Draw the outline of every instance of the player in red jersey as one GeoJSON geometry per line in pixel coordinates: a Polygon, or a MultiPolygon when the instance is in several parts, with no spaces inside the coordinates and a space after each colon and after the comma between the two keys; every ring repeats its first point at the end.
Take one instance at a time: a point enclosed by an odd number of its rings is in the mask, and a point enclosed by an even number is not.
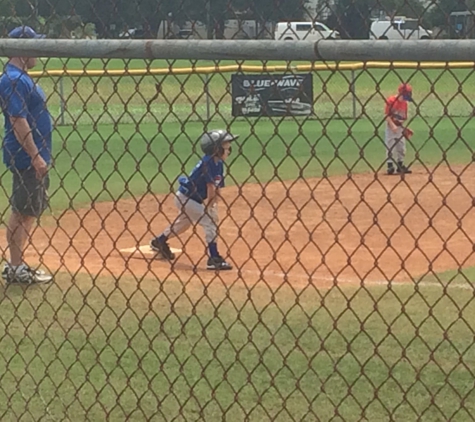
{"type": "Polygon", "coordinates": [[[387,125],[386,124],[385,141],[387,152],[387,173],[391,175],[396,174],[408,174],[413,172],[405,166],[404,162],[406,151],[406,139],[409,139],[413,133],[411,129],[404,126],[407,119],[408,103],[413,101],[412,96],[412,88],[408,83],[403,83],[399,86],[397,95],[390,96],[386,101],[385,113],[387,125]]]}

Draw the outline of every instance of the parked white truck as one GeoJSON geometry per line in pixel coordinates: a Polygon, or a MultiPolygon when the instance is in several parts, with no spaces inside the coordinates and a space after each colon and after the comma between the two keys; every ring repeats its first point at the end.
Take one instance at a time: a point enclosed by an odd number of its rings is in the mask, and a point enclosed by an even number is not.
{"type": "Polygon", "coordinates": [[[418,20],[404,17],[397,17],[392,19],[376,20],[372,22],[370,30],[370,39],[390,40],[411,39],[419,39],[423,40],[432,38],[432,31],[427,30],[420,25],[418,20]]]}
{"type": "Polygon", "coordinates": [[[338,31],[333,30],[321,22],[278,22],[275,27],[274,38],[276,40],[301,40],[316,41],[320,39],[337,39],[341,37],[338,31]]]}

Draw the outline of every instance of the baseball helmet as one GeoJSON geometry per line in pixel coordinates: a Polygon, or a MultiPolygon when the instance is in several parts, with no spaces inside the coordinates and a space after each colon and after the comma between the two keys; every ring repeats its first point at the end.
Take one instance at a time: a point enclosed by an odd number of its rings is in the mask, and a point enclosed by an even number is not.
{"type": "Polygon", "coordinates": [[[201,136],[200,141],[201,148],[204,154],[209,155],[221,155],[224,151],[222,147],[222,142],[230,142],[236,140],[239,136],[234,135],[225,130],[220,129],[218,130],[213,130],[205,133],[201,136]]]}
{"type": "Polygon", "coordinates": [[[404,99],[408,101],[412,101],[412,88],[410,84],[406,83],[401,83],[398,88],[398,92],[404,99]]]}

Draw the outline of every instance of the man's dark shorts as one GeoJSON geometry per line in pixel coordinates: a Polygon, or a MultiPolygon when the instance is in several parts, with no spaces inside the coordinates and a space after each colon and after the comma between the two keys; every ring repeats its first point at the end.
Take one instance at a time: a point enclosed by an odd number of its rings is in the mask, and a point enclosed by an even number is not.
{"type": "Polygon", "coordinates": [[[13,179],[12,190],[12,194],[10,200],[12,210],[22,215],[35,217],[39,217],[48,206],[49,199],[47,191],[49,187],[49,176],[47,175],[41,180],[37,179],[35,169],[31,167],[27,169],[18,169],[12,168],[13,179]]]}

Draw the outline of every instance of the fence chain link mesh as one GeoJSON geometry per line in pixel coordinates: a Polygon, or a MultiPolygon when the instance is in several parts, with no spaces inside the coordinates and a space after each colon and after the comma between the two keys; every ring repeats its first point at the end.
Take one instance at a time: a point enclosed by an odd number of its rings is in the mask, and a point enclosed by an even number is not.
{"type": "MultiPolygon", "coordinates": [[[[98,59],[92,58],[37,58],[1,58],[5,68],[0,84],[0,99],[6,120],[1,126],[5,163],[1,171],[1,250],[5,266],[0,301],[0,420],[5,421],[262,421],[474,421],[474,226],[473,114],[474,62],[377,62],[292,62],[283,54],[280,61],[218,60],[176,60],[98,59]],[[159,235],[177,219],[176,192],[195,168],[219,168],[221,155],[204,159],[199,140],[203,134],[220,128],[237,136],[223,170],[208,170],[200,183],[211,193],[224,177],[214,221],[212,204],[204,209],[192,186],[185,190],[187,216],[193,220],[188,231],[168,240],[169,252],[159,235]],[[46,185],[33,144],[49,166],[48,206],[44,213],[32,211],[46,185]],[[217,249],[232,270],[208,270],[214,223],[217,227],[217,249]],[[52,161],[48,159],[48,111],[52,119],[52,161]],[[405,139],[402,127],[410,128],[414,135],[405,139]],[[27,124],[27,135],[17,126],[27,124]]],[[[222,40],[223,53],[229,40],[356,40],[419,40],[421,52],[435,40],[474,39],[474,0],[0,0],[0,32],[3,37],[34,37],[23,25],[51,39],[88,39],[93,52],[96,39],[222,40]]]]}

